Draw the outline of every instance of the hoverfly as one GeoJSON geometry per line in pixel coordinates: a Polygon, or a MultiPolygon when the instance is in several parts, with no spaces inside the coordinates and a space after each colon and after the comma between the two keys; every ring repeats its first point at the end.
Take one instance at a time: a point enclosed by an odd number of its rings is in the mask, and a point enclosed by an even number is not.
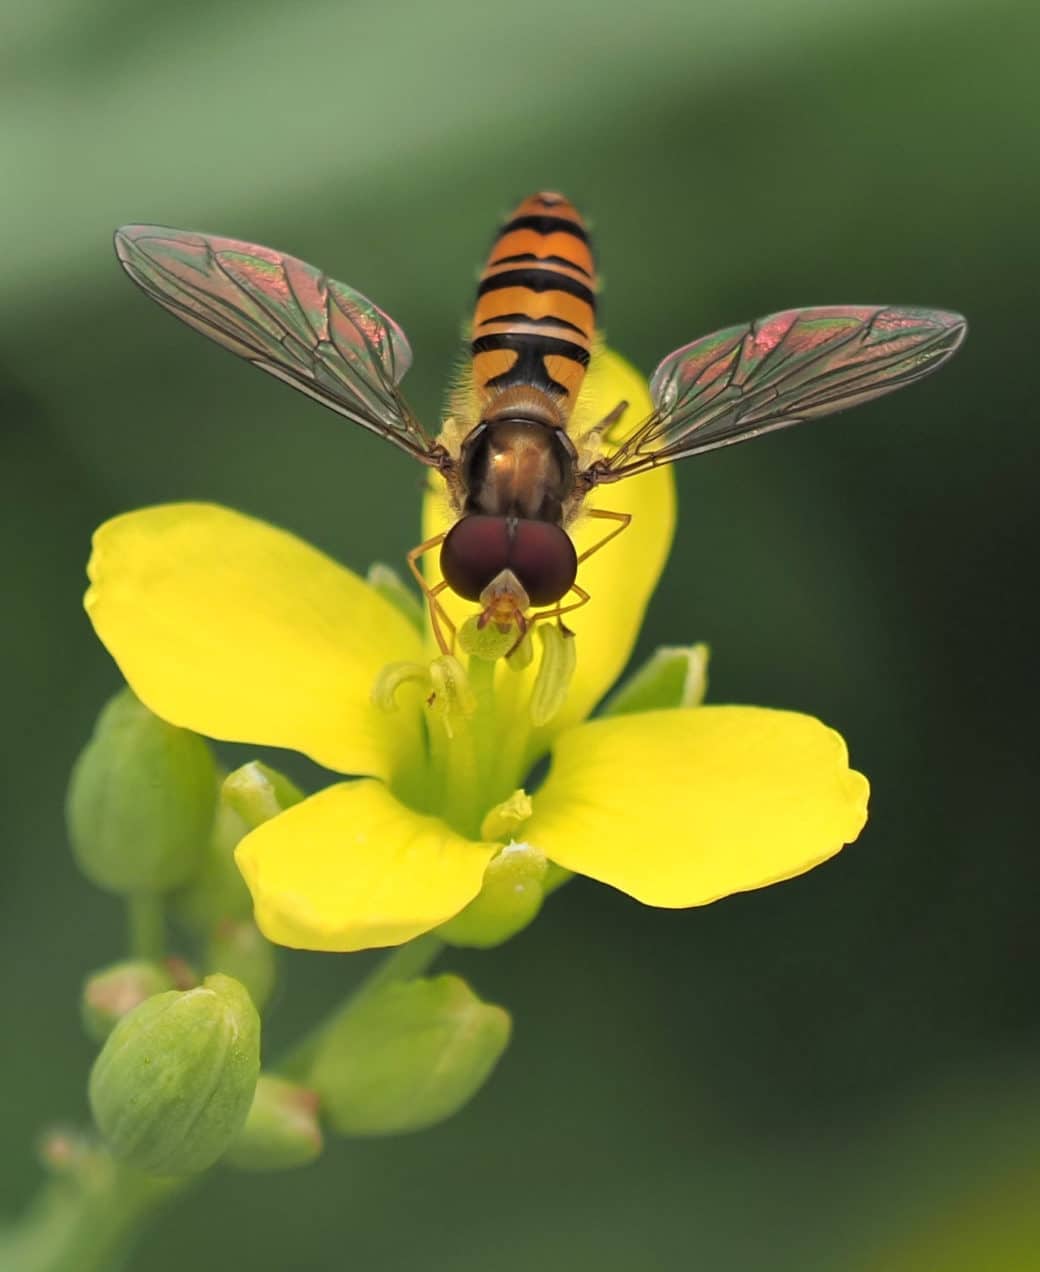
{"type": "Polygon", "coordinates": [[[614,524],[579,557],[567,532],[592,488],[864,402],[912,382],[937,368],[958,348],[967,327],[956,313],[912,307],[849,305],[786,310],[703,337],[665,356],[649,381],[653,412],[611,443],[628,405],[623,402],[582,434],[569,429],[594,342],[597,280],[586,228],[576,208],[559,193],[540,192],[523,201],[501,227],[479,280],[472,335],[471,383],[438,437],[426,432],[398,389],[413,356],[402,329],[366,297],[298,259],[254,244],[154,226],[125,226],[114,235],[117,254],[130,278],[167,310],[249,362],[391,442],[443,476],[456,519],[450,529],[411,550],[407,563],[425,594],[438,644],[448,654],[456,631],[438,598],[446,588],[481,606],[479,622],[516,630],[518,643],[531,622],[563,615],[591,600],[576,581],[578,565],[628,527],[631,514],[590,509],[586,514],[614,524]],[[439,547],[442,581],[430,586],[418,565],[421,556],[439,547]]]}

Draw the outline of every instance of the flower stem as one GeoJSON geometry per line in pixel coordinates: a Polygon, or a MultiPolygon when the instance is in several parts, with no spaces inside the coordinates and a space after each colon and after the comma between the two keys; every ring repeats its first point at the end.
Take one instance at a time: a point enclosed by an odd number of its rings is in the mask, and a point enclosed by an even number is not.
{"type": "Polygon", "coordinates": [[[84,1151],[74,1163],[49,1177],[19,1222],[0,1234],[0,1269],[22,1272],[106,1272],[119,1266],[145,1223],[193,1183],[195,1178],[158,1179],[145,1176],[117,1164],[105,1149],[93,1148],[84,1151]]]}
{"type": "Polygon", "coordinates": [[[138,893],[127,897],[128,941],[129,951],[132,958],[156,962],[162,959],[165,953],[165,921],[162,897],[155,893],[138,893]]]}

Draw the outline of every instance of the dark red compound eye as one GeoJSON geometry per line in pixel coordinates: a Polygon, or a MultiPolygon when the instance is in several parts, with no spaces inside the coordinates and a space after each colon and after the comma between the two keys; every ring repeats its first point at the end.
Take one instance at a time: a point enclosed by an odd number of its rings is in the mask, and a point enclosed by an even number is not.
{"type": "Polygon", "coordinates": [[[568,535],[558,526],[550,522],[530,520],[519,520],[516,525],[510,558],[510,566],[526,591],[533,606],[547,605],[560,600],[574,583],[577,570],[577,560],[575,548],[568,535]]]}
{"type": "Polygon", "coordinates": [[[462,518],[449,532],[441,548],[440,563],[443,576],[453,591],[466,600],[477,601],[484,589],[509,563],[510,544],[506,518],[484,515],[470,515],[462,518]]]}
{"type": "Polygon", "coordinates": [[[504,568],[512,570],[528,595],[532,605],[539,606],[556,602],[568,591],[575,579],[577,568],[576,552],[568,535],[558,526],[549,522],[475,514],[463,517],[449,532],[441,548],[440,561],[443,576],[453,591],[466,600],[477,601],[484,590],[504,568]]]}

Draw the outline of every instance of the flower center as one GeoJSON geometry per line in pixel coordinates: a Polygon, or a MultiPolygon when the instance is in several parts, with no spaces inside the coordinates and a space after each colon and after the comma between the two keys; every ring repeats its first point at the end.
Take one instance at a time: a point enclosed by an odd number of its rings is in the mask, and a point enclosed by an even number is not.
{"type": "Polygon", "coordinates": [[[467,655],[466,665],[452,655],[441,656],[428,663],[393,663],[383,668],[372,690],[373,701],[385,710],[397,710],[399,693],[406,684],[419,687],[427,743],[421,761],[422,773],[413,768],[393,775],[390,783],[398,797],[419,811],[437,814],[458,832],[472,838],[500,838],[496,820],[488,814],[509,802],[547,746],[543,729],[564,705],[576,662],[574,636],[561,627],[546,624],[537,628],[542,656],[534,678],[524,674],[535,656],[530,632],[515,648],[515,633],[502,634],[474,619],[460,630],[460,644],[467,655]]]}

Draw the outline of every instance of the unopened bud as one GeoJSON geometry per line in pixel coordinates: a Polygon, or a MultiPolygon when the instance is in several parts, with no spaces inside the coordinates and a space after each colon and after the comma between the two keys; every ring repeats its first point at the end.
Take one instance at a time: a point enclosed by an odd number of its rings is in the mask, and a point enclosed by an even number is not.
{"type": "Polygon", "coordinates": [[[483,1085],[507,1045],[511,1029],[509,1014],[498,1006],[483,1003],[459,976],[445,975],[430,979],[388,983],[363,995],[321,1039],[308,1080],[319,1096],[327,1121],[344,1135],[371,1136],[413,1131],[435,1124],[459,1110],[483,1085]]]}
{"type": "Polygon", "coordinates": [[[224,798],[220,797],[198,874],[170,898],[179,919],[200,934],[207,935],[215,924],[229,918],[248,918],[252,913],[252,900],[234,860],[234,848],[251,828],[224,798]]]}
{"type": "Polygon", "coordinates": [[[100,714],[93,737],[81,753],[73,769],[67,801],[68,826],[74,854],[81,869],[98,886],[122,894],[166,891],[186,882],[199,867],[215,808],[215,766],[208,745],[197,735],[166,723],[145,708],[127,688],[113,697],[100,714]]]}
{"type": "Polygon", "coordinates": [[[700,643],[685,647],[662,646],[614,692],[603,708],[603,715],[617,715],[661,709],[697,707],[702,703],[707,689],[707,672],[710,652],[707,644],[700,643]]]}
{"type": "Polygon", "coordinates": [[[242,819],[249,829],[253,829],[303,800],[303,793],[290,779],[261,761],[251,761],[225,777],[221,790],[221,797],[242,819]]]}
{"type": "Polygon", "coordinates": [[[504,801],[491,809],[482,822],[480,832],[481,841],[489,842],[511,838],[532,815],[533,807],[531,797],[522,789],[518,789],[504,801]]]}
{"type": "Polygon", "coordinates": [[[86,1032],[96,1042],[103,1042],[121,1018],[153,995],[174,989],[176,984],[171,970],[162,964],[140,960],[131,960],[116,963],[92,973],[84,983],[81,1000],[81,1015],[86,1032]]]}
{"type": "Polygon", "coordinates": [[[206,965],[207,972],[221,972],[241,982],[249,992],[258,1011],[262,1011],[271,996],[277,976],[277,956],[274,948],[262,935],[252,919],[228,919],[219,923],[213,932],[207,948],[206,965]]]}
{"type": "Polygon", "coordinates": [[[324,1146],[318,1116],[318,1097],[313,1091],[285,1079],[268,1074],[260,1075],[246,1122],[223,1159],[225,1163],[250,1171],[281,1170],[305,1165],[318,1158],[324,1146]]]}
{"type": "Polygon", "coordinates": [[[486,868],[480,893],[461,912],[438,929],[438,935],[452,945],[477,948],[491,948],[504,942],[527,926],[537,915],[542,905],[548,861],[540,851],[524,843],[510,843],[501,849],[486,868]]]}
{"type": "Polygon", "coordinates": [[[260,1020],[247,990],[233,979],[219,974],[207,977],[202,986],[184,992],[172,991],[152,996],[117,1023],[95,1063],[89,1081],[89,1096],[94,1118],[114,1155],[147,1174],[167,1176],[196,1173],[213,1164],[226,1150],[243,1126],[252,1101],[259,1070],[260,1020]]]}

